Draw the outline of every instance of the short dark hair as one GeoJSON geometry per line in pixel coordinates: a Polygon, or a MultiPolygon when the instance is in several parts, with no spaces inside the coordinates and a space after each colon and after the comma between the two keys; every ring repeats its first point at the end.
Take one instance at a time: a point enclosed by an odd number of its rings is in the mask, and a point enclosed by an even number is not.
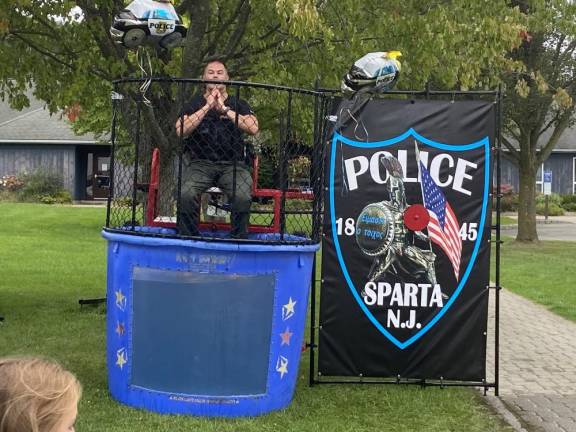
{"type": "Polygon", "coordinates": [[[213,63],[219,63],[223,65],[227,72],[228,70],[228,68],[226,64],[223,60],[215,59],[214,59],[207,62],[206,63],[203,70],[204,72],[208,66],[209,65],[213,63]]]}

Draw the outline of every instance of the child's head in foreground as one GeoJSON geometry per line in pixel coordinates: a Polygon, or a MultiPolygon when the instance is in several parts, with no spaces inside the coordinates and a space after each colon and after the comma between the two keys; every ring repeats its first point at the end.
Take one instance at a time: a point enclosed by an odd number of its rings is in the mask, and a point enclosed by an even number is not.
{"type": "Polygon", "coordinates": [[[10,358],[0,358],[0,432],[73,432],[77,413],[77,405],[81,395],[81,386],[76,377],[57,363],[49,360],[29,357],[14,357],[10,358]]]}

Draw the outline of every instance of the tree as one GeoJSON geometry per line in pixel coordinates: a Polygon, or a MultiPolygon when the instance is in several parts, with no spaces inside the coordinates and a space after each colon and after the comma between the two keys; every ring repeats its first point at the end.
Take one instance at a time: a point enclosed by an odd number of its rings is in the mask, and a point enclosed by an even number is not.
{"type": "Polygon", "coordinates": [[[552,151],[565,129],[574,123],[575,108],[573,100],[576,96],[576,5],[570,0],[527,0],[514,2],[526,16],[528,32],[523,33],[523,42],[511,55],[511,59],[517,62],[517,67],[505,75],[504,79],[509,90],[505,104],[505,137],[503,142],[508,151],[508,156],[518,168],[520,180],[517,241],[538,242],[536,227],[536,176],[539,169],[552,151]]]}
{"type": "MultiPolygon", "coordinates": [[[[189,35],[183,49],[155,53],[152,60],[154,73],[158,75],[197,77],[204,62],[215,57],[227,61],[234,77],[284,84],[311,86],[317,76],[322,78],[324,85],[335,86],[352,62],[367,51],[397,49],[404,51],[402,87],[420,87],[432,77],[437,82],[448,87],[488,86],[494,83],[495,73],[484,82],[477,82],[483,71],[492,70],[506,62],[505,53],[518,44],[521,17],[517,10],[508,8],[505,1],[470,2],[463,0],[421,2],[417,0],[393,0],[387,2],[384,10],[380,0],[367,0],[360,4],[351,0],[332,1],[322,0],[277,0],[272,8],[269,0],[182,0],[175,6],[189,24],[189,35]]],[[[79,128],[100,132],[108,129],[110,82],[114,79],[140,74],[135,55],[112,42],[108,32],[114,15],[128,3],[121,0],[76,1],[0,0],[0,25],[2,64],[0,68],[0,95],[7,98],[17,107],[26,104],[23,91],[34,83],[36,96],[45,101],[53,112],[78,101],[83,109],[79,128]]]]}
{"type": "MultiPolygon", "coordinates": [[[[402,77],[398,88],[422,88],[429,80],[446,88],[489,88],[495,85],[499,71],[510,62],[505,55],[519,44],[522,16],[518,9],[509,8],[505,0],[478,1],[460,0],[438,0],[423,2],[419,0],[366,0],[360,4],[353,0],[278,0],[271,4],[270,0],[181,0],[175,6],[190,28],[183,49],[150,52],[153,75],[195,77],[200,75],[202,64],[211,59],[221,59],[227,62],[232,78],[311,88],[318,78],[323,86],[336,87],[352,62],[366,52],[399,49],[404,53],[402,77]]],[[[140,75],[138,55],[113,43],[108,31],[113,18],[127,3],[121,0],[58,0],[0,0],[0,96],[8,99],[15,108],[27,105],[26,90],[33,86],[36,97],[45,101],[52,113],[76,104],[82,108],[74,126],[77,132],[91,131],[97,134],[109,133],[110,121],[112,80],[140,75]]],[[[174,121],[180,109],[175,92],[161,87],[145,96],[153,103],[141,108],[147,135],[166,155],[175,149],[174,121]]],[[[136,90],[132,90],[123,104],[127,136],[134,122],[136,90]]],[[[264,124],[277,118],[273,109],[261,110],[264,124]]],[[[269,101],[258,101],[262,105],[274,105],[269,101]]]]}

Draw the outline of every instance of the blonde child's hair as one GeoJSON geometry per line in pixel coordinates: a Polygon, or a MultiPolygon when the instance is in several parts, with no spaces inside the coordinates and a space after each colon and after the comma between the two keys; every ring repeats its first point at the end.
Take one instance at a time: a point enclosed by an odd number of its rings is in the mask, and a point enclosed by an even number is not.
{"type": "Polygon", "coordinates": [[[75,376],[56,362],[39,358],[25,357],[13,357],[11,358],[0,358],[0,432],[51,432],[56,428],[63,417],[75,407],[81,396],[81,385],[75,376]]]}

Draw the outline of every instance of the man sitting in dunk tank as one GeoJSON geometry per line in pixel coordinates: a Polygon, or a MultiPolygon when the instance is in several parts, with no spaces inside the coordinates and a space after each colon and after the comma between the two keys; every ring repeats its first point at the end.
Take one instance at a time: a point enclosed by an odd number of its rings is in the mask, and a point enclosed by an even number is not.
{"type": "MultiPolygon", "coordinates": [[[[249,104],[244,100],[228,95],[226,85],[217,83],[206,83],[204,94],[193,97],[191,101],[185,105],[176,123],[176,134],[184,136],[184,144],[179,224],[180,235],[193,236],[199,235],[198,227],[200,203],[199,196],[210,187],[217,186],[228,196],[231,208],[231,238],[246,238],[250,215],[252,179],[247,162],[247,146],[243,138],[244,133],[255,135],[259,130],[258,121],[249,104]]],[[[211,61],[206,66],[203,73],[203,79],[207,81],[227,81],[229,77],[226,66],[220,61],[211,61]]]]}

